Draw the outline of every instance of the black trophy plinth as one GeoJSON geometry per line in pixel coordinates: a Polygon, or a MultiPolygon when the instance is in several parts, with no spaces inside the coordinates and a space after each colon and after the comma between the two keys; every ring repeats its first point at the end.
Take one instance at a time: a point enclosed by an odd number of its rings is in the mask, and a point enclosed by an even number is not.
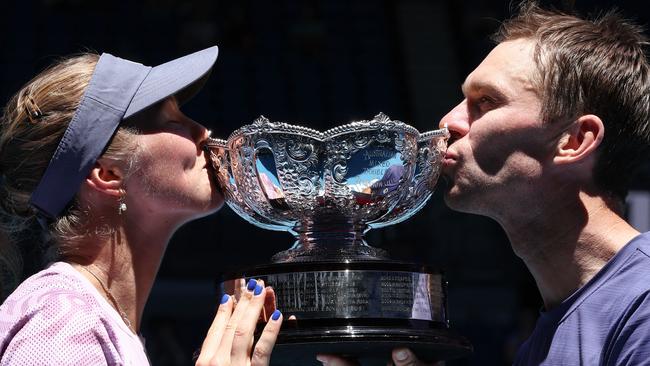
{"type": "MultiPolygon", "coordinates": [[[[285,320],[275,346],[271,363],[275,365],[292,366],[321,365],[315,358],[316,353],[329,353],[357,359],[364,365],[385,365],[390,358],[392,349],[402,346],[412,349],[421,360],[436,361],[462,357],[471,353],[472,347],[469,342],[449,329],[446,307],[446,283],[443,273],[429,268],[408,263],[388,260],[349,260],[345,261],[319,261],[269,264],[226,275],[221,285],[224,292],[235,293],[250,278],[261,279],[275,290],[277,308],[283,312],[285,320]],[[293,314],[297,320],[286,320],[293,314]]],[[[258,331],[265,325],[260,323],[258,331]]]]}

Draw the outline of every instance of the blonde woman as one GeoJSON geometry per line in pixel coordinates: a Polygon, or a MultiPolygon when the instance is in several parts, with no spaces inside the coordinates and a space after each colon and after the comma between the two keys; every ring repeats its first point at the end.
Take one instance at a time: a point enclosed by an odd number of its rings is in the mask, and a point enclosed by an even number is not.
{"type": "MultiPolygon", "coordinates": [[[[0,245],[0,294],[5,299],[0,308],[0,364],[79,365],[146,365],[148,361],[139,333],[143,311],[167,244],[175,231],[187,221],[218,211],[224,200],[212,178],[203,148],[209,131],[183,114],[178,108],[201,88],[217,57],[217,47],[212,47],[155,67],[149,67],[110,55],[83,54],[60,61],[28,82],[6,105],[0,126],[0,215],[4,237],[0,245]]],[[[283,317],[278,310],[273,314],[254,349],[251,337],[268,291],[263,283],[252,280],[236,307],[229,296],[225,294],[196,364],[267,364],[283,317]]]]}

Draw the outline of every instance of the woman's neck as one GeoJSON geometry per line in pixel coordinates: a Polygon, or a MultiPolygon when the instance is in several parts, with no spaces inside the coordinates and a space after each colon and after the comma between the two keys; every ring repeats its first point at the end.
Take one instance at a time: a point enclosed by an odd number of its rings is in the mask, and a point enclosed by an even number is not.
{"type": "Polygon", "coordinates": [[[118,227],[110,237],[104,239],[100,245],[92,245],[98,250],[92,255],[88,256],[86,260],[71,260],[84,276],[106,297],[108,302],[120,313],[124,312],[134,331],[139,332],[143,311],[149,296],[163,256],[173,231],[164,232],[159,226],[157,232],[151,232],[137,225],[129,227],[118,227]]]}

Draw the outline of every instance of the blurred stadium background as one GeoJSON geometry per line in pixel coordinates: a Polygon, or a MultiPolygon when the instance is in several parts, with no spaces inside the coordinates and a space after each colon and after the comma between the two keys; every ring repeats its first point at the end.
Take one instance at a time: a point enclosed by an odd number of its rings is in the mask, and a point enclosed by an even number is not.
{"type": "MultiPolygon", "coordinates": [[[[493,46],[488,37],[511,12],[509,0],[364,0],[246,1],[188,0],[101,1],[87,0],[15,0],[3,2],[0,14],[0,92],[3,105],[17,89],[56,58],[81,51],[108,52],[152,66],[217,43],[221,51],[211,77],[201,93],[183,108],[188,115],[212,129],[213,136],[226,138],[232,131],[262,114],[272,120],[298,123],[321,130],[354,120],[369,119],[380,111],[425,131],[436,128],[439,119],[461,99],[460,83],[493,46]]],[[[488,219],[449,211],[437,192],[425,208],[408,222],[368,233],[369,243],[389,250],[393,258],[421,262],[447,270],[450,316],[453,328],[470,339],[476,350],[470,358],[451,362],[447,365],[509,365],[517,347],[533,327],[541,302],[534,284],[522,262],[514,256],[500,227],[488,219]]],[[[225,207],[220,212],[187,225],[178,232],[169,247],[145,313],[143,331],[153,365],[190,365],[193,352],[199,347],[218,304],[214,280],[225,270],[267,262],[271,255],[286,248],[294,241],[288,233],[270,232],[251,226],[225,207]]],[[[629,217],[640,230],[650,230],[650,165],[639,174],[630,197],[629,217]]],[[[635,1],[582,1],[575,3],[564,1],[543,1],[557,7],[574,6],[583,13],[595,13],[616,5],[625,16],[647,24],[647,4],[635,1]]]]}

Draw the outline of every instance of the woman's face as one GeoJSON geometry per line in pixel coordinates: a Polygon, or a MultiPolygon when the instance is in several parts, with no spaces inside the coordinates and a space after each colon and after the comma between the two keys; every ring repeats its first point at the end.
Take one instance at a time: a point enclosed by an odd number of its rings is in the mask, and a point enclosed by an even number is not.
{"type": "Polygon", "coordinates": [[[126,180],[126,193],[129,212],[133,213],[131,207],[135,207],[137,214],[146,219],[162,218],[181,223],[214,212],[222,206],[223,198],[208,167],[209,162],[202,147],[208,136],[207,129],[180,112],[176,99],[171,97],[142,113],[127,123],[139,130],[140,134],[136,136],[138,145],[138,158],[132,172],[126,180]]]}

